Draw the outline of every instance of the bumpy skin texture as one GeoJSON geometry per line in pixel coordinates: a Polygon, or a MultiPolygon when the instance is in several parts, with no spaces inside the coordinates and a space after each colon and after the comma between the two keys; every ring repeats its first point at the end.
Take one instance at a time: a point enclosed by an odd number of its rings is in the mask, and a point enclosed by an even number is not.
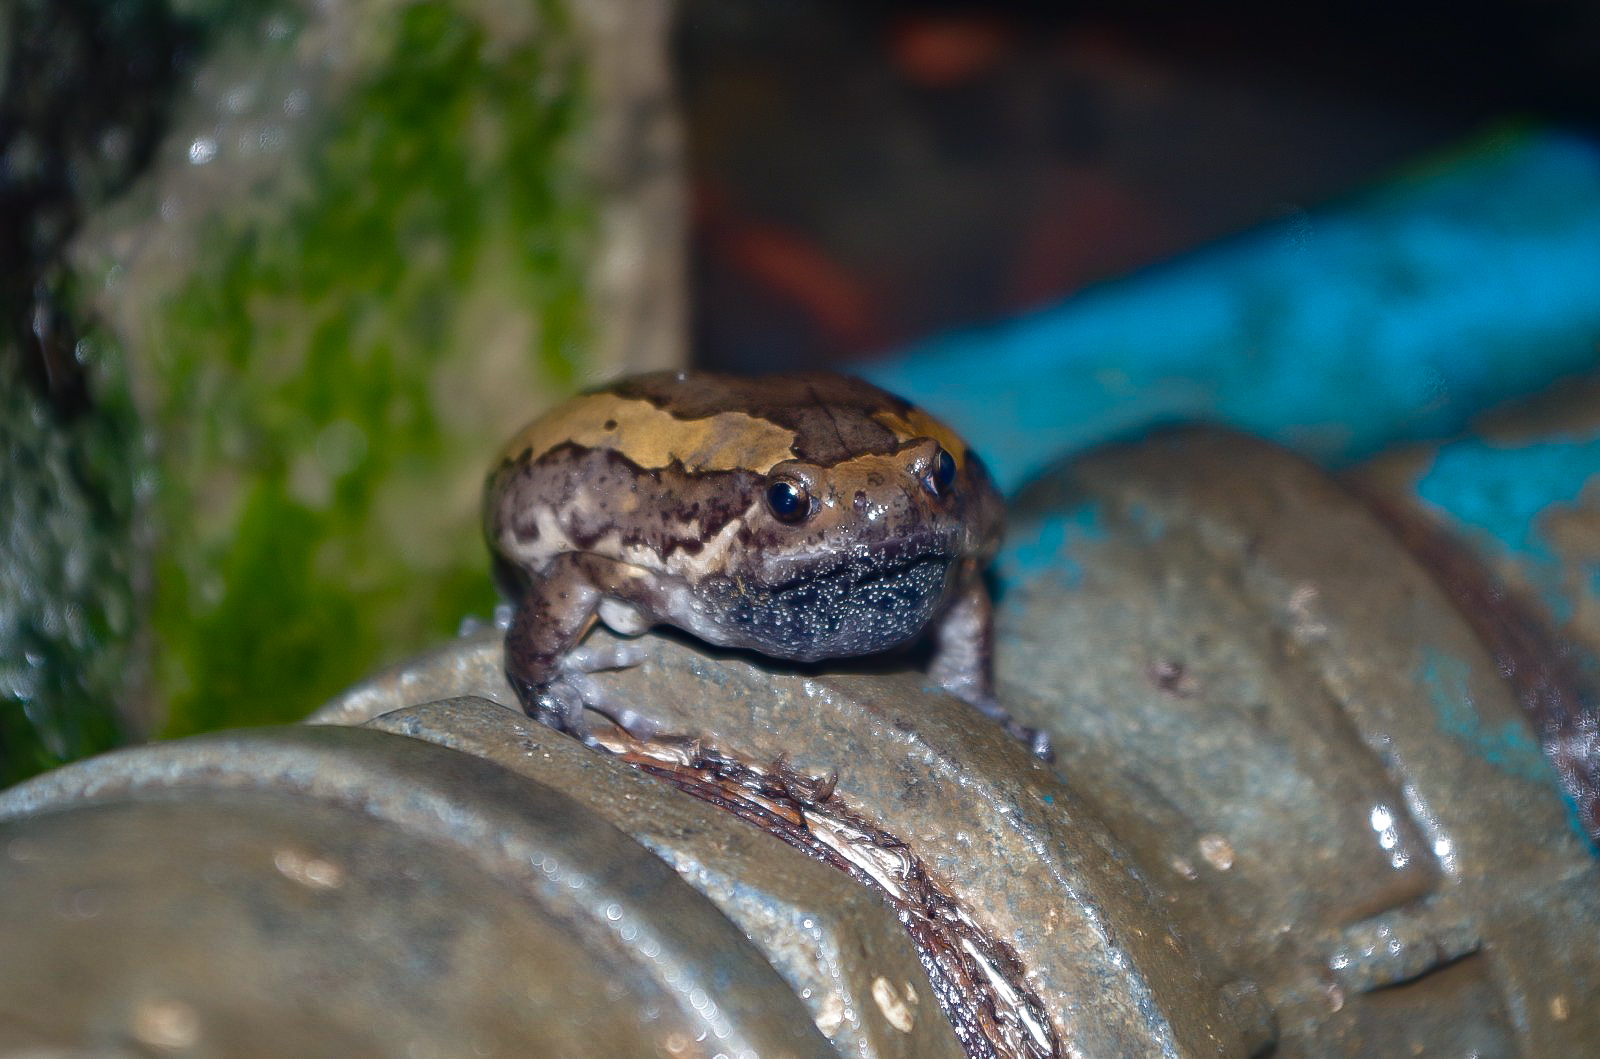
{"type": "Polygon", "coordinates": [[[825,373],[749,378],[665,371],[629,378],[574,398],[527,426],[507,447],[485,490],[485,527],[501,582],[518,604],[507,638],[507,671],[530,713],[583,736],[583,706],[608,713],[627,728],[649,727],[648,718],[607,709],[585,671],[630,661],[587,654],[580,641],[597,618],[626,636],[660,623],[672,624],[708,642],[801,661],[875,653],[912,641],[932,627],[936,645],[931,673],[946,689],[979,707],[1047,757],[1047,741],[1007,717],[993,700],[991,603],[979,572],[997,549],[1002,529],[1002,503],[980,461],[952,431],[913,406],[865,382],[825,373]],[[794,510],[776,511],[770,494],[776,484],[782,499],[799,498],[794,510]]]}

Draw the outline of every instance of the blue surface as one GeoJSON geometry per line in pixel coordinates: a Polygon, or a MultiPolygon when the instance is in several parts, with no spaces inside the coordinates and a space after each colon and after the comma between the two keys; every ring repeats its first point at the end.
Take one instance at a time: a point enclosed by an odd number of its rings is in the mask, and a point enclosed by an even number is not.
{"type": "MultiPolygon", "coordinates": [[[[866,367],[863,375],[946,419],[982,453],[1006,492],[1082,448],[1174,420],[1220,422],[1288,445],[1329,466],[1359,460],[1398,442],[1439,441],[1415,482],[1415,496],[1490,561],[1517,570],[1560,629],[1600,597],[1600,564],[1583,555],[1563,555],[1552,535],[1552,514],[1598,502],[1589,488],[1600,479],[1600,436],[1556,436],[1508,441],[1471,435],[1469,421],[1489,407],[1548,388],[1565,376],[1600,372],[1600,144],[1544,131],[1492,137],[1338,207],[1294,217],[1016,320],[935,339],[866,367]]],[[[1468,745],[1493,767],[1560,788],[1528,724],[1484,722],[1470,697],[1464,660],[1430,655],[1415,677],[1433,701],[1441,732],[1468,745]]],[[[996,566],[1002,587],[1047,575],[1072,586],[1082,579],[1079,552],[1109,531],[1094,504],[1081,504],[1014,527],[996,566]]],[[[1568,641],[1571,660],[1600,682],[1600,657],[1568,641]]],[[[1139,532],[1159,537],[1162,526],[1140,523],[1139,532]]]]}
{"type": "Polygon", "coordinates": [[[1560,376],[1596,369],[1600,344],[1600,147],[1590,141],[1551,132],[1495,136],[1340,207],[1295,217],[1016,320],[939,338],[865,366],[862,375],[947,419],[981,451],[1008,492],[1065,454],[1161,422],[1198,419],[1224,423],[1285,443],[1326,464],[1360,459],[1393,442],[1448,436],[1487,406],[1546,387],[1560,376]]]}
{"type": "Polygon", "coordinates": [[[1448,524],[1491,560],[1513,563],[1558,624],[1574,618],[1579,594],[1600,599],[1600,569],[1568,566],[1548,535],[1548,512],[1578,507],[1586,486],[1600,480],[1600,436],[1515,442],[1467,438],[1442,445],[1416,483],[1417,495],[1446,517],[1448,524]]]}
{"type": "Polygon", "coordinates": [[[996,575],[1002,586],[1020,584],[1039,574],[1048,573],[1064,582],[1067,587],[1076,587],[1082,583],[1084,570],[1077,556],[1084,544],[1105,540],[1109,534],[1103,523],[1101,510],[1097,504],[1085,503],[1068,510],[1058,511],[1013,527],[996,562],[996,575]]]}

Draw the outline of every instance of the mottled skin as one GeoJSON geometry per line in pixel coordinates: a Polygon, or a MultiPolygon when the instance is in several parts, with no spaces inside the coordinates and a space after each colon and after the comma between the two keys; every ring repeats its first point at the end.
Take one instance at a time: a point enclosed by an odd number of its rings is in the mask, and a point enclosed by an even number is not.
{"type": "Polygon", "coordinates": [[[506,641],[506,669],[530,713],[582,736],[586,704],[634,730],[650,727],[649,718],[610,708],[586,673],[634,660],[627,651],[601,657],[581,644],[597,618],[622,635],[635,635],[655,624],[669,623],[712,643],[800,661],[875,653],[907,643],[931,628],[936,646],[930,673],[943,687],[998,719],[1044,757],[1050,753],[1044,736],[1018,725],[994,702],[991,604],[980,573],[999,545],[1002,503],[979,460],[951,430],[907,403],[862,381],[821,373],[748,379],[700,373],[661,372],[629,378],[572,399],[525,428],[509,445],[486,488],[485,527],[502,584],[519,604],[506,641]],[[794,511],[774,507],[775,482],[780,502],[799,497],[794,511]]]}

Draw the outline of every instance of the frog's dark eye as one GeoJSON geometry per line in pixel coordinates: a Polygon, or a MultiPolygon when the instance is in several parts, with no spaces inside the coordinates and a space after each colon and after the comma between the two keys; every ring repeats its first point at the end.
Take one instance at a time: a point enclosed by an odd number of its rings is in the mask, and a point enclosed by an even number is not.
{"type": "Polygon", "coordinates": [[[785,479],[780,479],[773,482],[767,489],[766,498],[769,508],[777,519],[786,523],[798,523],[810,515],[812,508],[810,495],[804,487],[795,482],[785,479]]]}
{"type": "Polygon", "coordinates": [[[941,447],[937,452],[930,470],[924,480],[925,487],[935,496],[946,496],[954,485],[956,474],[956,465],[950,453],[941,447]]]}

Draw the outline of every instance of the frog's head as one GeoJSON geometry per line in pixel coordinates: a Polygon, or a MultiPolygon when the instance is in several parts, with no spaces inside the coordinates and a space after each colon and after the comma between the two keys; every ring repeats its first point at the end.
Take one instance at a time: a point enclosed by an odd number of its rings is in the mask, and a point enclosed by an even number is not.
{"type": "Polygon", "coordinates": [[[783,407],[759,406],[755,412],[794,431],[789,457],[769,464],[748,486],[755,494],[744,508],[739,547],[726,555],[724,572],[735,575],[720,605],[751,631],[754,646],[776,656],[815,658],[875,652],[913,638],[933,618],[956,585],[961,567],[976,568],[994,555],[1002,529],[1002,503],[980,460],[952,430],[917,409],[868,384],[832,376],[779,377],[789,396],[783,407]]]}
{"type": "MultiPolygon", "coordinates": [[[[738,546],[728,551],[729,572],[773,584],[849,562],[902,560],[910,555],[986,561],[997,547],[1002,523],[1000,500],[982,464],[955,431],[907,402],[861,380],[821,372],[748,378],[702,373],[658,372],[623,380],[602,391],[610,411],[581,410],[584,424],[604,422],[608,432],[593,438],[563,429],[561,436],[617,452],[645,469],[657,468],[702,514],[708,505],[740,520],[738,546]]],[[[727,525],[701,525],[698,536],[709,540],[727,525]]]]}
{"type": "Polygon", "coordinates": [[[933,559],[952,564],[965,559],[988,560],[997,545],[1002,522],[1000,501],[980,462],[963,446],[954,452],[947,441],[924,436],[904,439],[893,451],[858,455],[829,465],[798,459],[782,461],[769,469],[760,484],[761,500],[746,516],[756,560],[751,573],[772,584],[845,566],[862,569],[933,559]]]}

